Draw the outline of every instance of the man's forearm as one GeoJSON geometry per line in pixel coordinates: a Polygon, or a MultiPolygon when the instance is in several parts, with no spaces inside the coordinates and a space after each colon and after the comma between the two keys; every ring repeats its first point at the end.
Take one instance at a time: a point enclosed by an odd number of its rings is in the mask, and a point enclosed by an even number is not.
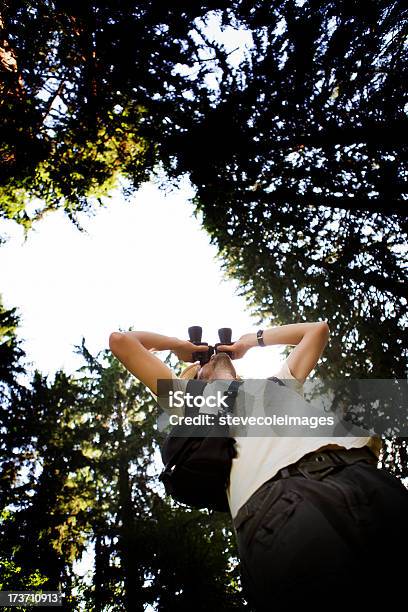
{"type": "MultiPolygon", "coordinates": [[[[278,344],[293,345],[297,345],[307,333],[314,332],[319,328],[328,328],[327,322],[322,322],[300,323],[284,325],[265,329],[263,333],[263,339],[266,346],[278,344]]],[[[251,348],[259,346],[257,341],[256,332],[252,334],[248,334],[248,343],[251,348]]]]}
{"type": "Polygon", "coordinates": [[[166,350],[172,350],[178,347],[180,340],[175,337],[170,337],[156,333],[147,331],[131,331],[129,332],[125,332],[125,335],[131,338],[139,340],[144,347],[149,350],[152,349],[159,351],[166,350]]]}

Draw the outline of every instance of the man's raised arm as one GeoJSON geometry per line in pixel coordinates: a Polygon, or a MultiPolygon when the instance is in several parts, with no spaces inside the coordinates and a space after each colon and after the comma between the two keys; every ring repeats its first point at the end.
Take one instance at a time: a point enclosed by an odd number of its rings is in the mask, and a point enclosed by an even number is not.
{"type": "MultiPolygon", "coordinates": [[[[296,345],[288,357],[287,362],[289,368],[292,374],[297,380],[303,384],[309,374],[315,367],[328,341],[330,333],[328,324],[325,320],[321,322],[301,323],[289,324],[275,327],[263,330],[263,338],[265,346],[279,344],[296,345]]],[[[241,358],[250,348],[259,346],[256,333],[244,334],[234,345],[219,345],[218,350],[233,351],[241,358]]]]}
{"type": "Polygon", "coordinates": [[[207,346],[195,346],[191,342],[147,331],[131,331],[127,332],[112,332],[109,337],[109,348],[117,358],[130,372],[150,389],[157,396],[157,379],[172,379],[172,370],[150,351],[172,350],[181,361],[189,361],[192,357],[192,351],[208,350],[207,346]]]}

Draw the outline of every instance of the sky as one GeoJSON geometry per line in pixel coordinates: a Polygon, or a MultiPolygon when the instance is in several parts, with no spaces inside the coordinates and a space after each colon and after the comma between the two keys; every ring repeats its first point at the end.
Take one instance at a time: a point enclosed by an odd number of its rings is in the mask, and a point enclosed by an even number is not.
{"type": "MultiPolygon", "coordinates": [[[[109,334],[113,331],[129,329],[144,330],[187,339],[189,325],[203,326],[203,341],[213,344],[219,341],[217,330],[221,327],[232,327],[232,340],[247,332],[256,332],[259,327],[247,311],[245,300],[237,294],[239,283],[223,278],[216,248],[193,214],[193,205],[187,200],[195,194],[191,184],[186,177],[170,192],[161,191],[152,179],[141,187],[127,203],[118,192],[90,219],[85,213],[77,216],[87,233],[81,233],[62,211],[53,211],[36,224],[24,243],[24,231],[11,220],[0,220],[0,236],[8,238],[7,244],[0,245],[0,291],[6,308],[17,307],[22,319],[18,332],[32,369],[36,368],[46,375],[53,375],[59,368],[70,374],[82,365],[82,360],[74,351],[84,337],[88,350],[94,354],[108,347],[109,334]]],[[[211,10],[205,19],[198,20],[197,24],[209,38],[222,42],[229,53],[228,62],[237,66],[253,43],[251,33],[241,27],[221,27],[220,13],[211,10]]],[[[247,377],[271,376],[279,366],[281,347],[257,347],[248,352],[244,358],[234,363],[238,374],[247,377]]],[[[214,64],[213,83],[207,84],[217,89],[217,72],[214,64]]],[[[34,202],[25,207],[28,213],[39,207],[34,202]]]]}
{"type": "MultiPolygon", "coordinates": [[[[118,194],[91,218],[83,214],[77,216],[87,233],[81,233],[62,211],[50,212],[34,226],[25,243],[23,229],[10,220],[0,222],[0,234],[8,240],[0,248],[0,290],[6,308],[17,307],[21,322],[18,332],[31,367],[52,376],[59,368],[70,374],[83,364],[80,356],[73,352],[84,336],[86,346],[94,355],[107,348],[110,332],[132,328],[188,339],[188,326],[199,325],[203,328],[203,340],[213,344],[219,341],[217,330],[221,327],[232,327],[232,340],[270,324],[256,325],[256,319],[250,317],[244,298],[238,295],[239,282],[223,278],[215,244],[211,246],[209,236],[200,226],[200,220],[193,217],[193,205],[187,200],[195,193],[187,179],[168,193],[161,191],[153,181],[143,184],[128,203],[118,194]]],[[[279,356],[283,347],[252,348],[244,358],[234,362],[237,372],[246,377],[261,377],[273,375],[283,357],[279,356]]],[[[164,359],[167,352],[158,354],[164,359]]]]}

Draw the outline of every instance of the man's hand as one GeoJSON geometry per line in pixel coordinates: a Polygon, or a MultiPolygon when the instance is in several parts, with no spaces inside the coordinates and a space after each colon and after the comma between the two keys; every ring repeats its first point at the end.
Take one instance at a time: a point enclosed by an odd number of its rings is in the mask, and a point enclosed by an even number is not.
{"type": "Polygon", "coordinates": [[[178,340],[177,345],[171,350],[181,361],[186,362],[193,362],[192,352],[203,352],[208,351],[209,346],[205,345],[196,345],[191,342],[187,340],[178,340]]]}
{"type": "Polygon", "coordinates": [[[236,342],[231,345],[218,345],[217,350],[228,353],[229,352],[234,352],[234,359],[239,359],[243,357],[249,349],[253,347],[253,341],[252,343],[253,334],[243,334],[236,342]]]}

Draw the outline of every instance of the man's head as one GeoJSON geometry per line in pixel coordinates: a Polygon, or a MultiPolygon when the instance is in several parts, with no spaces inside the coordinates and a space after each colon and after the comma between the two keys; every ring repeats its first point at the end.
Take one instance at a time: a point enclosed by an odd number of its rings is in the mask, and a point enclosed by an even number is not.
{"type": "Polygon", "coordinates": [[[230,356],[225,352],[220,352],[213,355],[207,363],[202,366],[199,364],[193,364],[185,369],[181,375],[181,378],[193,378],[201,380],[213,380],[217,379],[236,380],[241,380],[241,377],[237,374],[230,356]]]}

